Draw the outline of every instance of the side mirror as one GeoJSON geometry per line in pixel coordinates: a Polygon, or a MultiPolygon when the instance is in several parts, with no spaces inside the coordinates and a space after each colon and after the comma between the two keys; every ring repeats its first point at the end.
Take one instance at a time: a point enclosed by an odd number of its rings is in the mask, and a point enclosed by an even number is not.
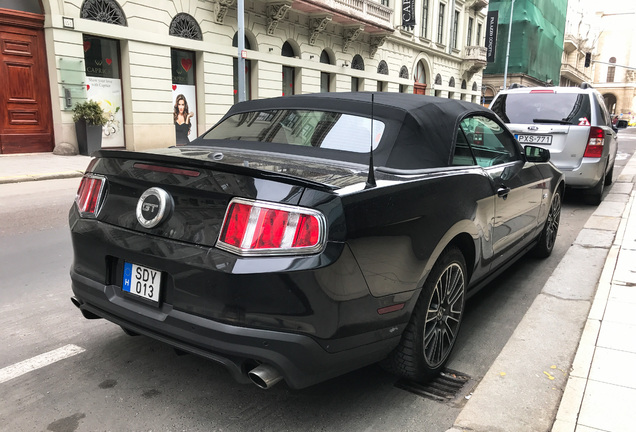
{"type": "Polygon", "coordinates": [[[534,146],[529,145],[524,147],[524,151],[526,159],[529,162],[537,163],[544,162],[548,162],[550,159],[550,154],[549,150],[542,148],[534,146]]]}
{"type": "Polygon", "coordinates": [[[628,121],[626,120],[618,120],[616,123],[617,130],[618,129],[624,129],[628,127],[628,121]]]}

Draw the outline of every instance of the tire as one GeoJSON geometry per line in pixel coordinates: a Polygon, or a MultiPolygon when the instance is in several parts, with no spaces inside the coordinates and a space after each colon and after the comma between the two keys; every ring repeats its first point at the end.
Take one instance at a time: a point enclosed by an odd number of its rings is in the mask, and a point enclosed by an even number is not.
{"type": "Polygon", "coordinates": [[[464,257],[458,248],[451,246],[444,251],[429,274],[398,347],[393,351],[383,364],[386,369],[395,374],[414,381],[425,382],[435,377],[442,370],[454,346],[463,316],[466,293],[466,266],[464,257]]]}
{"type": "Polygon", "coordinates": [[[611,185],[613,181],[613,177],[614,163],[607,173],[604,180],[604,185],[607,186],[611,185]]]}
{"type": "Polygon", "coordinates": [[[560,220],[562,203],[561,196],[561,191],[559,189],[554,193],[547,218],[539,238],[538,242],[532,251],[533,255],[540,258],[545,258],[551,255],[553,249],[556,241],[560,220]]]}
{"type": "Polygon", "coordinates": [[[604,190],[605,183],[605,179],[603,176],[599,181],[591,190],[587,192],[584,198],[586,203],[590,205],[594,205],[598,206],[602,201],[602,197],[604,190]]]}

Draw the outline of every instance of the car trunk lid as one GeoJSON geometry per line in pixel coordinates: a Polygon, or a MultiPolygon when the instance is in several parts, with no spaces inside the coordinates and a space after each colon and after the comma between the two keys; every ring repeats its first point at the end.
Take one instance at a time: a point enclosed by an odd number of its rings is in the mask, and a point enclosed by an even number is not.
{"type": "Polygon", "coordinates": [[[213,149],[184,149],[171,148],[148,152],[101,151],[96,153],[97,159],[90,169],[92,173],[106,177],[106,192],[97,218],[103,222],[125,228],[175,240],[210,246],[215,244],[230,200],[235,197],[260,200],[296,206],[307,188],[329,192],[353,183],[363,182],[366,174],[344,166],[320,164],[314,160],[295,161],[285,156],[213,149]],[[168,193],[169,199],[167,214],[158,225],[150,227],[143,227],[138,218],[138,204],[143,193],[156,186],[168,193]]]}

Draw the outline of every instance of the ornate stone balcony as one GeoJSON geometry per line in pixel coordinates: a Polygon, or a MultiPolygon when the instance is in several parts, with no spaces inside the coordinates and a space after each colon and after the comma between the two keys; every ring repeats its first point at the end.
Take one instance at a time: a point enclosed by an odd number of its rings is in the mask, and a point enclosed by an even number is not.
{"type": "Polygon", "coordinates": [[[489,2],[488,0],[474,0],[471,4],[470,0],[468,0],[466,3],[470,8],[476,11],[481,11],[484,7],[488,6],[489,2]]]}
{"type": "MultiPolygon", "coordinates": [[[[560,73],[560,75],[568,79],[573,82],[577,83],[586,82],[591,82],[592,78],[590,75],[586,74],[584,70],[579,69],[571,64],[566,63],[562,63],[560,73]]],[[[591,68],[587,68],[591,70],[591,68]]]]}
{"type": "Polygon", "coordinates": [[[342,25],[346,27],[358,25],[362,27],[364,32],[371,33],[384,33],[393,31],[392,19],[393,11],[391,8],[383,5],[378,1],[368,0],[295,0],[292,4],[291,8],[312,15],[326,15],[331,17],[331,21],[342,25]]]}
{"type": "Polygon", "coordinates": [[[487,52],[486,47],[480,46],[466,46],[464,55],[463,59],[462,70],[467,74],[471,75],[477,72],[486,67],[487,63],[486,58],[486,54],[487,52]]]}

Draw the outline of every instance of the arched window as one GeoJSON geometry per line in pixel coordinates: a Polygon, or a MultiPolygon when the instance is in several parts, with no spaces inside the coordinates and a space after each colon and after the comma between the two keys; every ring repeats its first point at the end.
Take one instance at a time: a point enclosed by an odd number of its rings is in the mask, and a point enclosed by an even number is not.
{"type": "Polygon", "coordinates": [[[168,30],[170,35],[189,39],[202,40],[202,33],[200,27],[195,19],[191,15],[184,13],[178,13],[173,19],[168,30]]]}
{"type": "MultiPolygon", "coordinates": [[[[615,74],[615,66],[608,66],[607,75],[607,80],[605,80],[609,83],[614,82],[615,74]]],[[[615,64],[616,62],[616,58],[612,56],[609,60],[609,63],[615,64]]]]}
{"type": "Polygon", "coordinates": [[[461,89],[467,89],[467,84],[466,80],[462,80],[461,87],[461,89]]]}
{"type": "MultiPolygon", "coordinates": [[[[327,72],[321,72],[321,83],[320,92],[329,92],[331,88],[331,74],[327,72]]],[[[320,57],[320,63],[327,64],[331,64],[331,58],[329,54],[326,50],[322,50],[320,57]]]]}
{"type": "Polygon", "coordinates": [[[388,66],[386,62],[387,61],[381,60],[378,65],[377,72],[377,73],[387,75],[389,74],[388,66]]]}
{"type": "Polygon", "coordinates": [[[351,68],[357,70],[364,70],[364,61],[360,55],[356,54],[352,59],[351,68]]]}
{"type": "Polygon", "coordinates": [[[320,63],[329,64],[334,64],[331,62],[331,58],[329,54],[326,50],[323,49],[320,56],[320,63]]]}
{"type": "MultiPolygon", "coordinates": [[[[245,59],[245,91],[247,100],[252,100],[251,87],[251,73],[252,67],[250,59],[245,59]]],[[[234,103],[238,103],[238,59],[233,57],[233,87],[234,103]]],[[[244,46],[246,50],[251,50],[251,44],[246,36],[244,39],[244,46]]],[[[236,32],[233,38],[232,45],[234,47],[238,47],[238,32],[236,32]]]]}
{"type": "Polygon", "coordinates": [[[455,87],[455,81],[454,77],[451,77],[449,81],[449,87],[455,87]]]}
{"type": "Polygon", "coordinates": [[[293,48],[290,43],[286,41],[283,45],[281,51],[281,55],[285,57],[294,57],[295,53],[293,48]]]}
{"type": "Polygon", "coordinates": [[[416,83],[425,84],[426,82],[426,74],[424,65],[422,61],[419,61],[417,64],[415,73],[414,80],[416,83]]]}
{"type": "Polygon", "coordinates": [[[80,13],[80,17],[86,19],[118,25],[127,26],[127,22],[123,11],[119,5],[115,0],[85,0],[81,7],[80,13]]]}
{"type": "Polygon", "coordinates": [[[405,66],[400,67],[399,76],[401,78],[408,79],[409,77],[408,68],[405,66]]]}
{"type": "Polygon", "coordinates": [[[423,62],[419,61],[416,66],[414,77],[414,81],[413,92],[415,94],[427,94],[425,93],[427,86],[426,82],[427,80],[425,66],[423,62]]]}
{"type": "Polygon", "coordinates": [[[437,85],[441,85],[442,83],[442,78],[440,74],[437,74],[435,80],[435,84],[437,85]]]}
{"type": "Polygon", "coordinates": [[[477,85],[475,81],[472,86],[472,91],[477,91],[477,85]]]}

